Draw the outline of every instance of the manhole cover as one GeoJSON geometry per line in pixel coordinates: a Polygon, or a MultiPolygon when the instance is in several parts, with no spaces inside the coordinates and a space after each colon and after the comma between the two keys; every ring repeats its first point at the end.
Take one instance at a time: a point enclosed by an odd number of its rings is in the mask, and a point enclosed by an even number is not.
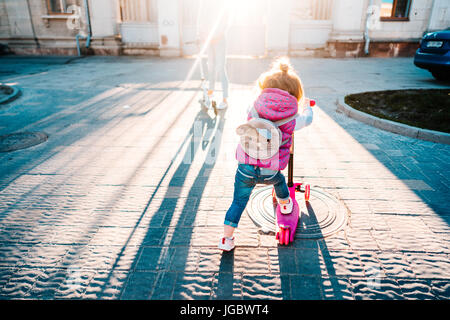
{"type": "MultiPolygon", "coordinates": [[[[304,193],[296,193],[296,198],[299,204],[301,212],[300,211],[299,222],[296,233],[296,238],[318,239],[335,233],[343,228],[347,221],[347,212],[344,206],[332,195],[319,188],[311,186],[310,202],[304,202],[304,193]]],[[[247,212],[255,224],[265,231],[277,231],[275,210],[272,201],[272,186],[255,189],[250,198],[247,208],[247,212]]]]}
{"type": "Polygon", "coordinates": [[[22,149],[28,148],[39,144],[46,141],[48,138],[48,134],[41,132],[23,132],[19,133],[16,133],[0,136],[0,152],[9,152],[22,149]]]}

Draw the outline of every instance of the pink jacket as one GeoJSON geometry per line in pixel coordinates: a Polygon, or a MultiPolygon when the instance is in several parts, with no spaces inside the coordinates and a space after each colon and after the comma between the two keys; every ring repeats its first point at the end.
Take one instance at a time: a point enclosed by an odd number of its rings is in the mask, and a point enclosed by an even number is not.
{"type": "MultiPolygon", "coordinates": [[[[254,103],[254,107],[258,113],[259,117],[273,121],[281,120],[296,114],[298,111],[298,103],[296,98],[285,91],[274,88],[268,88],[263,90],[254,103]]],[[[287,166],[289,159],[289,152],[292,141],[292,136],[296,123],[296,119],[294,119],[279,127],[282,133],[282,140],[284,141],[288,138],[288,142],[284,144],[280,147],[279,153],[270,159],[264,160],[259,160],[252,158],[246,154],[239,144],[236,151],[236,159],[241,163],[255,165],[259,167],[275,170],[282,170],[287,166]]],[[[252,118],[250,113],[248,116],[248,120],[252,118]]]]}

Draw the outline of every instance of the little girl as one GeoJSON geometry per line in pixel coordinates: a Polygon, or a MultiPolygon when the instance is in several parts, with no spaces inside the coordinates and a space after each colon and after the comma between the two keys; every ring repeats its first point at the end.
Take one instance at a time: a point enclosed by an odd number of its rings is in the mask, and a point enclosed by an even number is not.
{"type": "MultiPolygon", "coordinates": [[[[235,248],[233,233],[248,202],[252,191],[256,184],[269,184],[274,185],[276,195],[282,213],[288,214],[292,212],[293,204],[289,196],[289,192],[284,176],[281,172],[288,164],[293,131],[309,125],[312,121],[313,114],[308,102],[300,114],[295,118],[279,127],[282,133],[282,140],[287,142],[281,145],[277,159],[260,160],[251,158],[239,145],[236,151],[236,158],[239,162],[235,177],[233,201],[225,216],[224,227],[224,235],[219,243],[219,250],[230,251],[235,248]]],[[[302,85],[300,79],[289,63],[287,57],[276,60],[269,72],[262,74],[258,80],[258,86],[262,90],[254,103],[252,110],[248,115],[248,120],[255,116],[254,112],[258,112],[257,116],[274,122],[290,117],[298,113],[298,105],[300,101],[304,101],[302,85]]]]}

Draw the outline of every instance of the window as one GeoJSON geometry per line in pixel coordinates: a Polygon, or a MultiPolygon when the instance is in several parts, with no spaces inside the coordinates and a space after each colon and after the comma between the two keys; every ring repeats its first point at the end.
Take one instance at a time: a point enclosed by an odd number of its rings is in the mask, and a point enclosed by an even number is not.
{"type": "Polygon", "coordinates": [[[411,0],[382,0],[380,12],[380,19],[385,21],[388,20],[401,20],[399,21],[409,20],[409,13],[411,4],[411,0]]]}
{"type": "Polygon", "coordinates": [[[72,14],[72,12],[68,11],[69,6],[73,5],[77,5],[77,1],[75,0],[47,0],[48,13],[51,14],[72,14]]]}
{"type": "MultiPolygon", "coordinates": [[[[158,19],[157,15],[158,9],[157,5],[158,1],[156,0],[119,0],[120,16],[122,22],[146,22],[157,23],[158,19]]],[[[190,6],[192,1],[189,1],[188,7],[190,6]]]]}

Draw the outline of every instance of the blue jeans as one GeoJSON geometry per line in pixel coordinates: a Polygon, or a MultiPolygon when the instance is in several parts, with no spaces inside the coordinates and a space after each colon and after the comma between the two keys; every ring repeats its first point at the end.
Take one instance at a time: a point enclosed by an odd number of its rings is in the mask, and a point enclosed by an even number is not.
{"type": "Polygon", "coordinates": [[[226,214],[224,224],[231,226],[235,228],[237,227],[242,214],[247,204],[253,189],[257,184],[265,184],[274,185],[276,194],[279,199],[288,199],[290,194],[283,174],[279,171],[270,170],[247,164],[239,164],[236,173],[235,178],[233,202],[232,203],[226,214]]]}

